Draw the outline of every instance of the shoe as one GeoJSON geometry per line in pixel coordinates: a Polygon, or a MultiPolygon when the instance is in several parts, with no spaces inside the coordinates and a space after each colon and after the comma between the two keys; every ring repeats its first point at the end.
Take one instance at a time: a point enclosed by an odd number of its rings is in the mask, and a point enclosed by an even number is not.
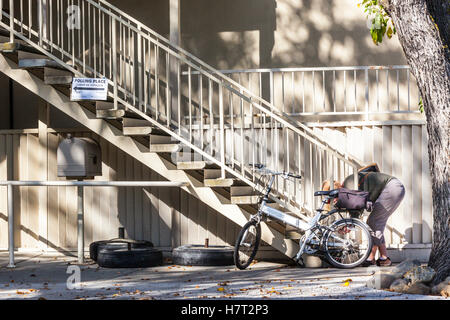
{"type": "Polygon", "coordinates": [[[392,262],[388,256],[386,259],[383,259],[379,258],[376,262],[377,266],[385,267],[393,265],[392,264],[392,262]]]}
{"type": "Polygon", "coordinates": [[[363,262],[361,266],[364,267],[369,267],[375,265],[376,265],[376,261],[374,260],[367,260],[363,262]]]}

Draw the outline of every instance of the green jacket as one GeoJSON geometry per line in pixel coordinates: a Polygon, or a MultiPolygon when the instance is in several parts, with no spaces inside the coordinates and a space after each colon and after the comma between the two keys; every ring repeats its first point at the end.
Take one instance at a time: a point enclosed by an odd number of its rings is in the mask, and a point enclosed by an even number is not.
{"type": "MultiPolygon", "coordinates": [[[[370,201],[375,202],[384,188],[388,182],[394,178],[394,177],[387,174],[382,173],[378,172],[366,172],[364,173],[358,173],[358,191],[364,191],[369,192],[369,197],[370,201]]],[[[355,190],[354,185],[354,179],[352,174],[345,179],[343,185],[344,188],[355,190]]]]}

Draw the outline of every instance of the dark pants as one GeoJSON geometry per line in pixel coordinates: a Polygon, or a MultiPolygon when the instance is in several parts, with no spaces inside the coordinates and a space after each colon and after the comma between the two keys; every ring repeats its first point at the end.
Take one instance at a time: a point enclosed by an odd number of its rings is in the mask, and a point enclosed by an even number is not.
{"type": "Polygon", "coordinates": [[[405,194],[405,189],[402,183],[398,179],[394,178],[388,182],[373,205],[372,211],[368,218],[367,223],[371,228],[373,232],[372,235],[373,244],[378,246],[384,244],[385,244],[384,234],[384,230],[388,219],[391,215],[398,207],[403,199],[405,194]]]}

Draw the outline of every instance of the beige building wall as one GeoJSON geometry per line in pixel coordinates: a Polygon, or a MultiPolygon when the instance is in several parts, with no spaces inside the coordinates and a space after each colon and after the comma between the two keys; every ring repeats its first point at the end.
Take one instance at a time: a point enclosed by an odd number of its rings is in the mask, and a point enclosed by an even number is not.
{"type": "MultiPolygon", "coordinates": [[[[351,0],[186,0],[180,0],[181,46],[216,68],[223,69],[257,68],[264,67],[340,66],[357,65],[394,65],[405,64],[403,53],[396,36],[378,46],[372,42],[367,24],[362,8],[357,8],[357,1],[351,0]]],[[[167,37],[169,32],[169,0],[131,0],[127,1],[111,0],[113,4],[167,37]]]]}

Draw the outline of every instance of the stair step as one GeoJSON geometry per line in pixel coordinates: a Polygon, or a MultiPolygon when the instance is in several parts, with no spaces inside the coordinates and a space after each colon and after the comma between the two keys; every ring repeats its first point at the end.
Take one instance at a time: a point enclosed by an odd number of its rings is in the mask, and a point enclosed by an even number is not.
{"type": "MultiPolygon", "coordinates": [[[[106,101],[96,101],[95,104],[96,110],[114,110],[114,102],[106,101]]],[[[118,109],[125,109],[123,105],[119,104],[118,105],[118,109]]]]}
{"type": "Polygon", "coordinates": [[[182,170],[200,170],[205,168],[206,166],[206,162],[204,161],[177,161],[177,169],[182,170]]]}
{"type": "MultiPolygon", "coordinates": [[[[123,117],[123,131],[124,135],[131,136],[147,136],[151,134],[152,133],[162,134],[160,129],[156,128],[148,121],[144,119],[140,119],[127,117],[123,117]]],[[[150,144],[154,143],[150,140],[150,144]]]]}
{"type": "Polygon", "coordinates": [[[238,182],[235,178],[231,176],[226,172],[225,173],[225,178],[222,177],[222,170],[220,169],[205,169],[203,173],[204,173],[204,185],[210,187],[230,187],[234,185],[238,182]]]}
{"type": "Polygon", "coordinates": [[[96,117],[102,119],[119,119],[124,117],[125,115],[125,110],[121,109],[113,110],[115,109],[111,110],[96,110],[96,117]]]}
{"type": "Polygon", "coordinates": [[[187,152],[184,150],[177,153],[173,159],[173,161],[177,164],[177,168],[181,170],[194,170],[213,169],[217,169],[217,166],[213,162],[203,158],[202,156],[197,153],[193,152],[187,152]]]}
{"type": "Polygon", "coordinates": [[[173,144],[150,144],[149,151],[149,152],[162,153],[173,153],[177,152],[181,150],[181,145],[172,143],[173,144]]]}
{"type": "MultiPolygon", "coordinates": [[[[215,179],[222,178],[222,170],[220,169],[205,169],[204,172],[204,179],[215,179]]],[[[226,177],[224,178],[229,178],[228,174],[226,172],[226,177]]]]}
{"type": "Polygon", "coordinates": [[[259,200],[260,196],[256,195],[247,195],[245,196],[231,196],[231,200],[230,198],[232,204],[257,204],[259,200]]]}
{"type": "Polygon", "coordinates": [[[35,53],[19,50],[18,53],[18,60],[19,60],[18,64],[19,68],[27,69],[38,68],[50,67],[52,68],[65,69],[56,62],[50,59],[46,56],[41,54],[35,53]]]}
{"type": "Polygon", "coordinates": [[[39,51],[32,47],[22,43],[18,42],[12,42],[14,43],[9,42],[9,37],[0,36],[0,52],[5,53],[15,53],[19,51],[29,52],[32,53],[41,54],[40,51],[39,51]]]}
{"type": "Polygon", "coordinates": [[[252,196],[257,194],[259,193],[252,188],[254,187],[248,186],[233,186],[232,188],[231,186],[230,192],[231,196],[252,196]]]}
{"type": "Polygon", "coordinates": [[[123,134],[127,136],[146,136],[150,134],[153,130],[153,128],[149,127],[123,127],[123,134]]]}
{"type": "Polygon", "coordinates": [[[19,60],[19,68],[27,69],[49,67],[58,68],[58,63],[49,59],[21,59],[23,60],[19,60]]]}
{"type": "Polygon", "coordinates": [[[252,187],[248,186],[234,186],[230,188],[230,195],[231,195],[230,199],[232,204],[257,204],[259,200],[259,196],[258,194],[252,187]]]}
{"type": "Polygon", "coordinates": [[[236,182],[238,180],[231,178],[223,178],[225,179],[219,178],[215,178],[211,179],[204,179],[204,185],[208,187],[229,187],[233,186],[236,182]]]}
{"type": "Polygon", "coordinates": [[[168,135],[164,132],[158,128],[152,127],[152,134],[150,134],[150,144],[175,144],[179,143],[176,139],[169,135],[168,135]]]}
{"type": "Polygon", "coordinates": [[[69,71],[59,69],[55,68],[44,67],[44,80],[45,84],[56,85],[69,85],[72,83],[73,77],[73,73],[69,71]]]}
{"type": "Polygon", "coordinates": [[[114,103],[113,103],[106,101],[97,101],[95,102],[96,108],[96,114],[97,118],[106,119],[119,119],[124,117],[125,115],[125,109],[123,105],[118,104],[118,109],[114,109],[114,103]]]}

